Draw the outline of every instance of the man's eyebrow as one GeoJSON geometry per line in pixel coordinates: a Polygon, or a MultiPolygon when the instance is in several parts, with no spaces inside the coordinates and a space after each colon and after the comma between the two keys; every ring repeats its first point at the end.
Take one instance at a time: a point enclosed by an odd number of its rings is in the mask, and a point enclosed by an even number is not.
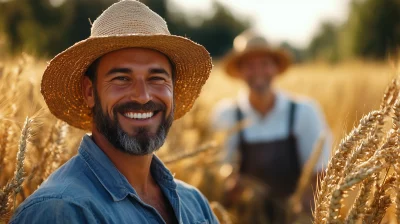
{"type": "Polygon", "coordinates": [[[149,73],[152,74],[163,74],[169,77],[171,77],[171,75],[163,68],[151,68],[150,70],[149,68],[149,73]]]}
{"type": "Polygon", "coordinates": [[[131,74],[132,72],[132,70],[128,68],[113,68],[108,72],[107,72],[106,76],[116,73],[122,73],[131,74]]]}

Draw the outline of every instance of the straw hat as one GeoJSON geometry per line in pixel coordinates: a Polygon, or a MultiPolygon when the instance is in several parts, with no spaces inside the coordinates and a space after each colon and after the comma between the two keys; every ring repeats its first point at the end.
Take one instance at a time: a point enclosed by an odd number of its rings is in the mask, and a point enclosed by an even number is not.
{"type": "Polygon", "coordinates": [[[238,70],[238,65],[241,59],[252,53],[263,53],[272,57],[276,61],[278,68],[278,73],[281,74],[290,66],[291,62],[290,54],[282,49],[274,48],[270,46],[265,38],[251,30],[248,30],[237,36],[234,40],[233,49],[227,54],[223,60],[223,68],[227,74],[233,77],[239,77],[241,76],[238,70]]]}
{"type": "Polygon", "coordinates": [[[176,82],[174,86],[175,119],[180,118],[191,109],[203,86],[208,78],[212,68],[211,57],[204,47],[186,38],[170,35],[166,22],[158,15],[143,4],[135,0],[125,0],[114,4],[104,11],[93,23],[90,37],[73,45],[52,59],[44,72],[41,85],[41,92],[51,112],[58,118],[75,127],[86,130],[91,130],[92,123],[91,111],[84,100],[81,89],[81,81],[85,72],[92,62],[106,53],[125,48],[134,47],[153,49],[165,54],[174,65],[176,74],[176,82]]]}

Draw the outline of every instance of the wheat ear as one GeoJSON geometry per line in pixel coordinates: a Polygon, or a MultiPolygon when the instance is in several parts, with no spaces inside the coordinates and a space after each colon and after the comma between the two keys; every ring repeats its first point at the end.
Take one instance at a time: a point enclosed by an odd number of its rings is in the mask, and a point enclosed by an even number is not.
{"type": "Polygon", "coordinates": [[[17,164],[16,169],[14,173],[14,176],[0,192],[0,217],[9,212],[9,199],[12,193],[14,197],[13,200],[14,204],[12,209],[15,209],[16,201],[16,196],[21,190],[21,186],[24,180],[24,169],[23,164],[24,166],[25,155],[27,147],[27,143],[29,136],[31,120],[26,118],[24,125],[22,129],[21,134],[19,145],[19,149],[17,155],[17,164]]]}
{"type": "Polygon", "coordinates": [[[369,198],[371,195],[373,191],[374,184],[376,180],[377,175],[375,174],[370,177],[366,178],[363,182],[360,190],[352,206],[352,207],[349,212],[344,223],[347,224],[355,224],[358,220],[364,216],[367,210],[367,205],[369,198]]]}
{"type": "Polygon", "coordinates": [[[350,154],[358,142],[366,137],[370,133],[369,130],[371,130],[376,123],[379,114],[381,113],[378,111],[373,111],[367,115],[362,118],[359,125],[350,132],[342,141],[339,146],[335,151],[335,155],[331,158],[325,173],[325,178],[322,179],[320,186],[318,190],[315,204],[316,206],[314,214],[314,218],[316,223],[323,223],[327,215],[329,214],[327,210],[329,206],[329,202],[330,198],[328,194],[335,188],[341,179],[343,173],[343,169],[345,165],[347,156],[350,154]]]}
{"type": "Polygon", "coordinates": [[[65,122],[57,121],[55,130],[59,130],[53,134],[55,134],[55,135],[50,148],[48,160],[46,164],[44,175],[47,177],[60,165],[61,159],[60,161],[60,156],[63,152],[65,142],[65,138],[68,132],[68,126],[65,122]]]}
{"type": "Polygon", "coordinates": [[[24,168],[25,152],[26,154],[28,140],[30,136],[30,126],[32,122],[32,120],[27,117],[24,124],[23,128],[21,132],[21,135],[19,143],[19,148],[17,156],[17,165],[16,170],[14,176],[15,185],[14,194],[14,202],[13,209],[15,209],[16,203],[16,195],[20,192],[22,188],[21,186],[24,180],[24,168]]]}
{"type": "Polygon", "coordinates": [[[396,179],[394,176],[390,176],[392,177],[387,178],[381,186],[377,185],[377,190],[375,193],[370,207],[367,216],[365,216],[363,222],[369,224],[371,224],[380,223],[384,216],[388,207],[390,206],[391,202],[391,197],[389,192],[388,191],[392,188],[394,183],[395,183],[396,179]]]}

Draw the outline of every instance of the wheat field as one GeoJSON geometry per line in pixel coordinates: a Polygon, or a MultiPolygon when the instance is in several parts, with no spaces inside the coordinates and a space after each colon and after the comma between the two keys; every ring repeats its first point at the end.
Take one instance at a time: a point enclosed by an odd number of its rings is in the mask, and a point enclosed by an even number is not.
{"type": "MultiPolygon", "coordinates": [[[[0,223],[7,221],[18,204],[31,194],[49,174],[75,154],[78,145],[84,133],[57,120],[47,111],[46,106],[40,94],[40,78],[46,63],[25,55],[17,59],[0,62],[0,223]]],[[[245,86],[238,81],[225,77],[217,62],[212,74],[194,108],[182,119],[175,122],[170,131],[167,141],[158,154],[177,177],[199,188],[210,201],[214,211],[222,223],[246,223],[250,220],[261,223],[266,217],[259,216],[258,210],[261,203],[258,196],[260,190],[250,183],[239,204],[227,210],[219,204],[223,200],[225,183],[230,172],[229,168],[221,166],[221,159],[224,153],[222,143],[227,134],[213,133],[209,126],[209,116],[215,103],[226,97],[234,97],[245,86]]],[[[397,72],[394,66],[384,63],[354,61],[333,66],[321,63],[298,65],[294,66],[284,75],[277,80],[276,87],[291,93],[295,97],[310,97],[319,102],[334,136],[334,149],[343,147],[343,140],[340,145],[340,139],[345,137],[347,133],[354,134],[353,126],[359,127],[359,120],[370,111],[377,110],[382,113],[383,108],[395,108],[395,101],[382,107],[381,100],[387,87],[397,72]]],[[[379,172],[397,163],[393,162],[379,170],[362,172],[363,177],[357,176],[359,181],[342,191],[340,197],[333,197],[336,186],[342,184],[345,176],[335,179],[335,185],[321,182],[330,188],[319,192],[316,197],[321,206],[316,206],[315,223],[342,223],[347,211],[352,209],[359,183],[380,187],[368,193],[376,193],[378,199],[386,200],[385,209],[390,205],[385,189],[395,189],[391,186],[398,180],[394,167],[387,178],[382,178],[379,172]],[[349,199],[342,201],[345,194],[354,195],[349,199]],[[319,201],[321,196],[332,201],[319,201]]],[[[367,129],[372,133],[378,126],[382,133],[396,132],[395,128],[390,129],[390,123],[375,123],[380,120],[375,119],[373,125],[367,129]]],[[[357,160],[357,166],[373,157],[375,162],[368,167],[373,168],[382,157],[371,152],[369,157],[357,160]]],[[[357,138],[357,140],[344,156],[348,156],[371,134],[357,138]]],[[[375,146],[387,150],[394,150],[393,147],[382,146],[396,135],[387,138],[380,136],[381,142],[375,146]]],[[[301,219],[301,215],[294,215],[298,223],[311,223],[310,219],[301,219]]],[[[352,177],[356,174],[353,167],[344,173],[352,177]]],[[[388,110],[385,116],[389,117],[397,115],[388,110]]],[[[395,219],[394,215],[384,220],[395,219]]],[[[394,196],[392,201],[398,200],[394,196]]]]}

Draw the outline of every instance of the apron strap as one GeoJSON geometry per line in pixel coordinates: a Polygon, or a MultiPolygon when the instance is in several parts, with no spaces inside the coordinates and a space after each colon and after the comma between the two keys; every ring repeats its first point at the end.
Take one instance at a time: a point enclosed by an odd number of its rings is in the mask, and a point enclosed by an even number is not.
{"type": "Polygon", "coordinates": [[[294,128],[295,120],[295,116],[297,105],[294,101],[292,101],[290,102],[290,106],[289,123],[288,129],[289,131],[289,135],[293,135],[294,137],[294,128]]]}
{"type": "MultiPolygon", "coordinates": [[[[289,120],[288,131],[289,129],[289,135],[294,135],[295,113],[296,114],[297,105],[294,101],[290,101],[290,105],[289,120]]],[[[237,123],[238,123],[243,120],[244,115],[243,114],[238,105],[236,107],[236,119],[237,123]]],[[[239,130],[239,139],[241,143],[243,139],[244,141],[243,129],[239,130]]]]}
{"type": "MultiPolygon", "coordinates": [[[[244,116],[243,115],[242,111],[240,109],[238,104],[236,107],[236,119],[237,123],[241,122],[242,121],[244,116]]],[[[238,134],[239,140],[239,149],[242,150],[242,145],[244,141],[244,130],[242,129],[240,129],[238,134]]]]}

